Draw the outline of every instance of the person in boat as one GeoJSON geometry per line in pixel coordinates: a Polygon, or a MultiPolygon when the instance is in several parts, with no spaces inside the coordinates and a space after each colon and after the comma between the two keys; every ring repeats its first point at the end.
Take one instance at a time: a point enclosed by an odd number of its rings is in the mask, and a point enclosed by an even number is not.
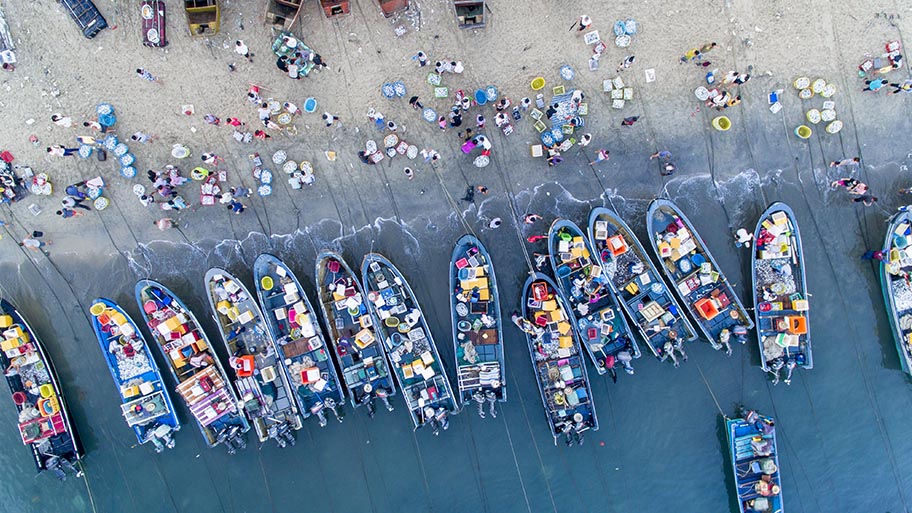
{"type": "MultiPolygon", "coordinates": [[[[489,404],[489,411],[493,419],[497,417],[495,406],[497,399],[497,395],[493,389],[487,389],[484,394],[486,400],[489,404]]],[[[499,380],[491,384],[494,389],[499,388],[500,384],[499,380]]]]}
{"type": "Polygon", "coordinates": [[[518,328],[525,333],[535,336],[540,336],[544,332],[543,328],[537,326],[527,319],[519,315],[519,313],[514,311],[511,316],[511,319],[518,328]]]}
{"type": "Polygon", "coordinates": [[[189,360],[190,365],[195,368],[204,368],[214,363],[211,355],[207,353],[201,353],[192,356],[189,360]]]}
{"type": "Polygon", "coordinates": [[[754,488],[755,492],[764,497],[770,497],[778,495],[780,491],[780,487],[776,484],[772,482],[772,477],[769,475],[763,475],[760,480],[755,483],[754,488]]]}
{"type": "Polygon", "coordinates": [[[764,497],[757,497],[759,498],[752,499],[744,503],[745,511],[750,512],[762,513],[769,512],[771,508],[771,504],[768,498],[764,497]]]}

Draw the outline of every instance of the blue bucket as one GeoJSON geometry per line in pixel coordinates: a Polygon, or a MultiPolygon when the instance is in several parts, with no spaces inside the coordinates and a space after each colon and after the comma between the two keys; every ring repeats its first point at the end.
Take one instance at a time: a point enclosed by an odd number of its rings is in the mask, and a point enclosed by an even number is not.
{"type": "Polygon", "coordinates": [[[120,164],[124,167],[131,166],[135,161],[135,157],[132,153],[127,153],[119,157],[120,164]]]}
{"type": "Polygon", "coordinates": [[[304,103],[304,111],[308,113],[313,113],[318,105],[314,97],[308,97],[304,103]]]}
{"type": "Polygon", "coordinates": [[[121,168],[120,172],[123,177],[128,178],[134,178],[136,175],[136,170],[134,167],[130,166],[126,166],[121,168]]]}
{"type": "Polygon", "coordinates": [[[478,105],[482,105],[486,104],[488,100],[486,92],[481,89],[475,90],[474,96],[475,100],[478,105]]]}
{"type": "Polygon", "coordinates": [[[113,134],[108,134],[105,138],[103,143],[105,148],[109,151],[113,151],[115,147],[117,147],[119,143],[117,136],[113,134]]]}
{"type": "Polygon", "coordinates": [[[96,114],[99,116],[113,114],[114,112],[114,108],[111,104],[107,103],[101,103],[96,106],[96,114]]]}
{"type": "Polygon", "coordinates": [[[88,145],[81,145],[79,148],[78,152],[79,156],[83,158],[87,158],[91,156],[93,152],[93,147],[92,147],[88,145]]]}
{"type": "Polygon", "coordinates": [[[98,116],[98,121],[102,126],[109,127],[116,125],[116,116],[112,113],[110,114],[103,114],[98,116]]]}
{"type": "Polygon", "coordinates": [[[392,99],[395,95],[395,91],[392,83],[386,83],[381,86],[381,91],[384,97],[388,99],[392,99]]]}
{"type": "Polygon", "coordinates": [[[428,107],[424,109],[422,114],[424,119],[428,122],[434,123],[433,122],[437,121],[437,115],[434,109],[428,107]]]}
{"type": "Polygon", "coordinates": [[[407,91],[404,82],[398,81],[392,84],[395,95],[399,97],[404,97],[407,93],[407,91]]]}
{"type": "Polygon", "coordinates": [[[543,144],[547,147],[549,147],[553,146],[555,142],[553,137],[550,131],[546,131],[541,134],[541,140],[543,144]]]}
{"type": "Polygon", "coordinates": [[[486,97],[488,102],[493,102],[497,99],[499,94],[496,86],[488,85],[485,90],[486,97]]]}

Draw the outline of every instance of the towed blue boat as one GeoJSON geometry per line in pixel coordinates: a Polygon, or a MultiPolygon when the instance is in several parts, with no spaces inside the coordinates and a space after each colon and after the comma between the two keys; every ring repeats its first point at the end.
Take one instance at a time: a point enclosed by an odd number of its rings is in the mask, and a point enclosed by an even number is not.
{"type": "Polygon", "coordinates": [[[277,257],[264,253],[258,257],[254,264],[254,277],[259,300],[265,314],[266,324],[276,344],[280,364],[287,372],[299,410],[305,418],[315,417],[322,428],[328,424],[325,411],[329,410],[338,421],[343,421],[339,411],[345,400],[340,381],[315,312],[303,288],[294,273],[277,257]]]}
{"type": "Polygon", "coordinates": [[[449,274],[451,317],[457,376],[457,387],[463,404],[477,402],[479,416],[485,418],[484,403],[488,403],[491,416],[496,417],[495,403],[506,401],[502,321],[497,284],[492,261],[486,249],[474,235],[465,234],[456,242],[451,258],[449,274]]]}
{"type": "Polygon", "coordinates": [[[909,278],[912,271],[912,218],[907,211],[899,211],[890,221],[883,246],[885,255],[880,267],[881,285],[895,342],[903,371],[908,374],[912,373],[912,289],[909,278]]]}
{"type": "Polygon", "coordinates": [[[609,372],[616,382],[615,361],[628,373],[633,374],[632,359],[639,358],[641,354],[625,317],[619,307],[617,296],[611,287],[601,265],[597,261],[591,244],[579,226],[569,220],[556,219],[549,230],[549,251],[556,283],[568,303],[574,326],[582,344],[600,376],[609,372]]]}
{"type": "Polygon", "coordinates": [[[795,367],[812,368],[813,364],[809,326],[809,306],[804,257],[800,235],[794,212],[784,203],[774,202],[760,216],[754,235],[755,244],[751,261],[756,323],[761,356],[761,368],[774,376],[774,384],[779,382],[781,368],[787,369],[786,384],[790,383],[791,374],[795,367]]]}
{"type": "Polygon", "coordinates": [[[726,419],[726,432],[740,513],[783,513],[783,508],[779,464],[774,422],[772,418],[760,415],[756,412],[751,411],[741,414],[740,418],[726,419]]]}
{"type": "Polygon", "coordinates": [[[317,258],[315,275],[318,289],[318,298],[323,316],[329,332],[331,344],[341,368],[344,381],[354,409],[366,404],[368,414],[372,417],[375,412],[375,400],[379,398],[390,412],[394,409],[388,398],[396,394],[394,379],[391,375],[384,347],[380,340],[369,306],[360,281],[340,254],[330,251],[322,251],[317,258]]]}
{"type": "Polygon", "coordinates": [[[613,290],[617,294],[626,313],[631,318],[654,355],[662,361],[670,358],[675,366],[679,364],[675,352],[686,361],[686,355],[683,349],[684,342],[694,340],[696,332],[631,229],[614,211],[599,206],[589,213],[588,234],[599,260],[613,290]]]}
{"type": "Polygon", "coordinates": [[[96,298],[90,309],[92,326],[121,399],[121,411],[128,425],[134,432],[140,444],[152,443],[157,453],[174,447],[173,433],[180,429],[179,421],[159,370],[148,345],[132,318],[117,304],[106,298],[96,298]]]}
{"type": "Polygon", "coordinates": [[[223,367],[195,316],[178,297],[160,283],[150,280],[140,280],[135,287],[135,297],[148,328],[162,356],[168,363],[172,376],[178,384],[177,390],[193,416],[207,445],[213,447],[224,444],[230,455],[246,446],[245,434],[250,427],[246,417],[238,408],[239,399],[234,390],[223,367]]]}
{"type": "Polygon", "coordinates": [[[399,270],[385,257],[376,253],[370,253],[364,256],[361,268],[362,280],[387,352],[415,428],[430,426],[435,435],[449,427],[448,415],[458,413],[459,406],[441,360],[431,331],[414,293],[399,270]]]}
{"type": "Polygon", "coordinates": [[[514,316],[512,321],[525,333],[534,372],[555,446],[560,435],[564,435],[567,446],[583,443],[583,433],[589,430],[598,430],[599,426],[585,363],[581,353],[579,341],[571,324],[572,318],[567,302],[551,279],[540,273],[533,273],[525,282],[521,298],[522,304],[522,317],[514,316]]]}
{"type": "Polygon", "coordinates": [[[656,199],[651,202],[647,214],[647,231],[652,248],[668,281],[673,284],[677,294],[715,350],[725,349],[728,355],[732,354],[731,341],[732,337],[744,344],[749,330],[755,326],[737,294],[688,218],[671,200],[656,199]]]}

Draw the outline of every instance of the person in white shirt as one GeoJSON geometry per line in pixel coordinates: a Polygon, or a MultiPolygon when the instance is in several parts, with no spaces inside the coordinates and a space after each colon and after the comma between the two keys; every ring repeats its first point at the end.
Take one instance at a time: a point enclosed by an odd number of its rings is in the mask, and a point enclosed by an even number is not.
{"type": "Polygon", "coordinates": [[[240,40],[236,40],[235,52],[252,62],[253,54],[249,53],[249,49],[245,43],[240,40]]]}

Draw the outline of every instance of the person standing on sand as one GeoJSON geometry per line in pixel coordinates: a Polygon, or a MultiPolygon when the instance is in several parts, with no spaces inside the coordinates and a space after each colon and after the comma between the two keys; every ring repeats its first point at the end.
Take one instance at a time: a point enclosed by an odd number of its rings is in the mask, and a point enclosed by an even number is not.
{"type": "Polygon", "coordinates": [[[623,119],[621,125],[622,126],[632,126],[639,118],[639,116],[631,116],[633,117],[628,117],[623,119]]]}
{"type": "Polygon", "coordinates": [[[137,68],[136,73],[140,78],[147,81],[154,82],[160,85],[163,83],[156,77],[149,72],[141,68],[137,68]]]}
{"type": "Polygon", "coordinates": [[[704,54],[712,50],[718,46],[716,42],[710,42],[712,43],[707,43],[702,46],[699,50],[700,54],[704,54]]]}
{"type": "Polygon", "coordinates": [[[68,128],[72,127],[72,118],[59,114],[55,114],[51,116],[52,122],[61,127],[68,128]]]}
{"type": "Polygon", "coordinates": [[[339,121],[341,119],[340,118],[328,112],[324,112],[322,116],[322,118],[325,122],[326,123],[326,127],[332,127],[335,121],[339,121]]]}
{"type": "Polygon", "coordinates": [[[581,15],[577,21],[578,27],[578,31],[581,32],[587,30],[592,24],[592,19],[587,15],[581,15]]]}
{"type": "Polygon", "coordinates": [[[53,244],[53,241],[41,241],[37,238],[33,237],[25,237],[22,241],[18,243],[20,247],[34,251],[40,251],[45,246],[53,244]]]}
{"type": "Polygon", "coordinates": [[[63,209],[56,211],[56,214],[64,218],[64,219],[68,219],[74,217],[80,217],[84,215],[83,213],[67,208],[63,208],[63,209]]]}
{"type": "Polygon", "coordinates": [[[699,48],[693,48],[685,52],[684,56],[679,59],[683,63],[689,62],[694,59],[699,58],[701,53],[699,48]]]}
{"type": "Polygon", "coordinates": [[[157,221],[153,221],[153,224],[156,225],[159,230],[164,231],[176,227],[174,219],[165,217],[167,218],[162,218],[157,221]]]}
{"type": "Polygon", "coordinates": [[[496,229],[500,227],[502,224],[502,219],[498,217],[495,217],[489,222],[488,227],[492,229],[496,229]]]}
{"type": "Polygon", "coordinates": [[[250,62],[254,62],[252,58],[255,55],[251,53],[250,54],[249,49],[245,43],[241,40],[237,40],[235,47],[235,52],[245,58],[250,62]]]}
{"type": "Polygon", "coordinates": [[[524,216],[524,223],[527,224],[533,224],[538,221],[542,220],[542,216],[541,216],[537,214],[528,214],[524,216]]]}
{"type": "Polygon", "coordinates": [[[609,160],[610,156],[610,151],[603,149],[599,149],[596,154],[596,160],[589,163],[590,165],[594,165],[600,162],[604,161],[609,160]]]}

